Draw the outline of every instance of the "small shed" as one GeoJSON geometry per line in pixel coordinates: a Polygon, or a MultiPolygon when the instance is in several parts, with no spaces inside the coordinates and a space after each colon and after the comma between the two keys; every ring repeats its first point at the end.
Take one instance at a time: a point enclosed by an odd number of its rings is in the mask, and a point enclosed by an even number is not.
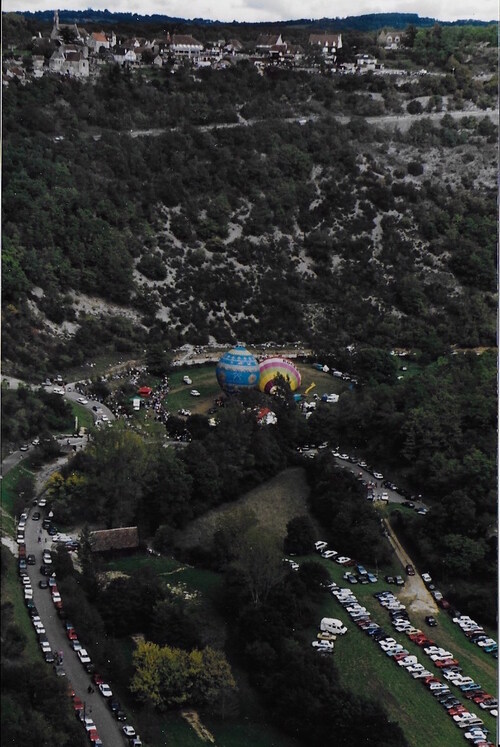
{"type": "Polygon", "coordinates": [[[134,527],[123,527],[106,530],[98,530],[90,533],[90,540],[93,553],[114,554],[125,554],[133,552],[139,547],[139,537],[137,525],[134,527]]]}

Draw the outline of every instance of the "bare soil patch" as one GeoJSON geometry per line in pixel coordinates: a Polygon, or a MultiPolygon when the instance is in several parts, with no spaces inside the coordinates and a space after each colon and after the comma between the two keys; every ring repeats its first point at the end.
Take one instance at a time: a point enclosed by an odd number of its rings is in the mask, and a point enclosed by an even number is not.
{"type": "Polygon", "coordinates": [[[233,512],[239,512],[243,509],[253,511],[261,526],[272,530],[279,535],[284,537],[286,533],[286,526],[290,519],[300,515],[309,514],[307,501],[309,493],[309,487],[306,480],[305,471],[300,467],[285,470],[269,481],[248,492],[235,502],[218,507],[192,522],[187,528],[176,537],[176,544],[180,547],[192,547],[197,545],[208,546],[221,520],[233,512]]]}
{"type": "Polygon", "coordinates": [[[193,710],[183,710],[181,713],[182,716],[189,724],[194,730],[199,738],[204,741],[214,743],[215,745],[215,737],[211,733],[202,723],[197,712],[193,710]]]}

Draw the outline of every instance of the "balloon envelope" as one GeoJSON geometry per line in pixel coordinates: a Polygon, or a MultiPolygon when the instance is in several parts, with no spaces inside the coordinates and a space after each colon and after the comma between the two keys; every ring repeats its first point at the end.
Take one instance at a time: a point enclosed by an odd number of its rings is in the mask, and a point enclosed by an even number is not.
{"type": "Polygon", "coordinates": [[[259,389],[263,392],[270,393],[276,385],[276,381],[279,375],[289,384],[291,391],[294,391],[300,387],[301,381],[301,376],[298,370],[288,359],[274,357],[266,359],[260,363],[259,368],[260,372],[259,389]]]}
{"type": "Polygon", "coordinates": [[[243,345],[238,345],[233,348],[222,355],[216,367],[216,374],[219,385],[225,392],[232,393],[245,389],[250,389],[257,386],[259,379],[259,365],[254,356],[249,353],[243,345]]]}

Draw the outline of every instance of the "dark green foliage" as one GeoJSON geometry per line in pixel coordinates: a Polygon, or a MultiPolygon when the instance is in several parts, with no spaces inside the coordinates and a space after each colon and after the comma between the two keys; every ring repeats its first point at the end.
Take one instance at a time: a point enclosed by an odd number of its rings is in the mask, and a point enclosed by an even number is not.
{"type": "Polygon", "coordinates": [[[74,424],[70,406],[61,396],[45,392],[42,388],[35,391],[25,387],[11,390],[6,387],[2,387],[2,437],[4,441],[18,444],[24,441],[30,440],[47,430],[54,431],[73,432],[74,424]]]}
{"type": "Polygon", "coordinates": [[[297,574],[290,572],[273,591],[267,602],[256,607],[246,605],[241,593],[235,592],[230,576],[226,574],[227,602],[233,611],[231,617],[233,629],[235,616],[234,644],[244,654],[251,681],[259,690],[273,721],[305,745],[324,745],[335,733],[335,743],[341,745],[352,745],[354,729],[356,744],[362,744],[368,741],[376,745],[406,745],[399,727],[389,722],[378,705],[352,695],[339,687],[336,670],[332,662],[316,655],[307,644],[303,631],[320,613],[317,605],[322,599],[321,583],[324,579],[324,569],[315,570],[316,563],[309,563],[297,574]]]}
{"type": "Polygon", "coordinates": [[[388,561],[390,556],[389,549],[380,531],[379,517],[371,504],[366,502],[366,491],[351,473],[337,468],[331,454],[324,454],[317,458],[311,476],[312,485],[310,501],[312,511],[326,532],[327,538],[342,553],[356,557],[373,565],[388,561]]]}
{"type": "Polygon", "coordinates": [[[308,554],[312,551],[315,538],[315,533],[314,528],[308,516],[300,516],[290,520],[287,525],[287,534],[284,541],[284,549],[285,553],[290,553],[298,555],[308,554]]]}

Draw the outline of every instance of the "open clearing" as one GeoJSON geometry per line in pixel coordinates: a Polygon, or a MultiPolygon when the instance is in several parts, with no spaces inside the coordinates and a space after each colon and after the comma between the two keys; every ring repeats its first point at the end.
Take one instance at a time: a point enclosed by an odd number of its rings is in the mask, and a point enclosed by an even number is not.
{"type": "Polygon", "coordinates": [[[286,536],[286,525],[291,518],[309,513],[307,502],[309,491],[304,470],[300,467],[285,470],[269,481],[252,490],[233,503],[221,506],[196,519],[183,531],[177,535],[175,542],[178,547],[191,547],[197,545],[208,546],[221,521],[232,514],[237,513],[243,510],[252,511],[256,516],[261,526],[272,530],[281,537],[286,536]]]}

